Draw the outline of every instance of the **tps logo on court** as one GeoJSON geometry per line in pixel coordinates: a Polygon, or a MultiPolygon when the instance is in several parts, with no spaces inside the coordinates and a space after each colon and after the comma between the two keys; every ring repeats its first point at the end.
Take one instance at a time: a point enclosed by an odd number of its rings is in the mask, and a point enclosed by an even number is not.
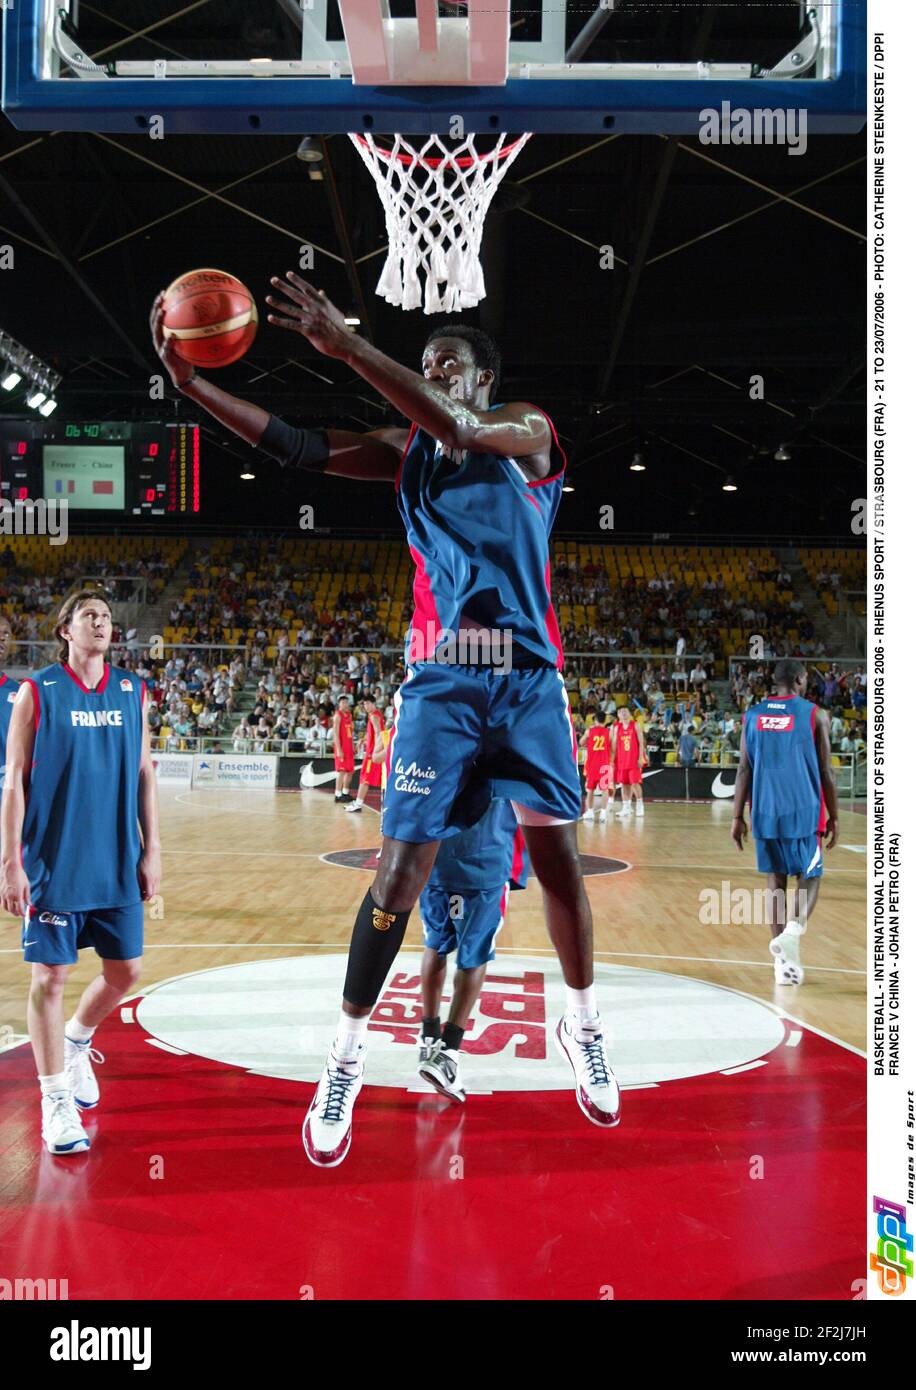
{"type": "MultiPolygon", "coordinates": [[[[367,849],[350,849],[325,853],[321,857],[323,862],[343,867],[366,870],[374,873],[378,866],[378,847],[367,849]]],[[[629,862],[611,857],[592,854],[580,854],[580,862],[584,876],[590,876],[619,873],[628,870],[632,867],[629,862]]]]}
{"type": "MultiPolygon", "coordinates": [[[[258,1075],[311,1083],[319,1080],[336,1029],[347,954],[312,946],[299,957],[245,962],[189,974],[152,987],[137,1006],[136,1019],[154,1045],[175,1056],[176,1067],[186,1055],[202,1057],[258,1075]]],[[[765,1065],[763,1059],[787,1036],[781,1017],[770,1005],[699,980],[627,965],[596,963],[596,985],[614,1070],[623,1087],[645,1087],[695,1076],[765,1065]]],[[[491,966],[462,1044],[464,1081],[469,1093],[569,1090],[572,1072],[554,1044],[554,1029],[565,1006],[565,986],[554,953],[546,948],[542,955],[500,953],[491,966]]],[[[420,988],[420,953],[407,949],[399,954],[370,1018],[366,1084],[434,1094],[416,1075],[423,1012],[420,988]]],[[[447,983],[442,1005],[448,1010],[451,991],[447,983]]]]}

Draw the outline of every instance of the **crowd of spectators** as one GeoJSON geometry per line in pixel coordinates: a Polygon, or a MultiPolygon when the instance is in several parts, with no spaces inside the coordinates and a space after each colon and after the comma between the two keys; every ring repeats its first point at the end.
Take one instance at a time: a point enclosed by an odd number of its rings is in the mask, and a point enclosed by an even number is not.
{"type": "MultiPolygon", "coordinates": [[[[836,663],[809,663],[807,696],[825,709],[832,711],[853,710],[864,715],[867,708],[867,676],[864,667],[842,672],[836,663]]],[[[767,666],[762,662],[756,663],[735,663],[732,671],[731,688],[733,703],[742,711],[769,694],[769,675],[767,666]]]]}
{"type": "MultiPolygon", "coordinates": [[[[393,653],[365,652],[334,655],[285,648],[267,668],[250,665],[238,654],[226,663],[210,664],[191,649],[172,651],[165,660],[154,661],[149,654],[123,647],[113,651],[112,659],[143,676],[149,691],[149,722],[157,747],[169,751],[191,750],[202,736],[209,752],[279,752],[324,757],[333,755],[333,719],[340,696],[348,696],[358,742],[366,726],[360,701],[371,696],[389,725],[394,717],[394,696],[404,676],[403,661],[393,653]],[[242,691],[248,680],[252,708],[240,710],[242,691]]],[[[771,692],[765,663],[740,663],[734,670],[729,698],[722,702],[702,665],[693,664],[683,680],[676,663],[632,659],[608,663],[602,675],[587,674],[576,664],[564,671],[577,735],[581,735],[600,709],[612,722],[621,703],[626,702],[645,730],[650,762],[660,766],[673,751],[679,763],[733,761],[739,749],[743,711],[771,692]]],[[[837,754],[864,750],[867,680],[864,670],[846,671],[825,663],[821,669],[809,664],[809,696],[831,712],[831,749],[837,754]],[[851,709],[863,717],[847,717],[851,709]]]]}
{"type": "Polygon", "coordinates": [[[235,708],[246,677],[245,663],[237,657],[225,665],[211,667],[194,651],[171,651],[164,660],[155,661],[149,652],[125,647],[112,649],[111,661],[133,671],[144,680],[148,690],[147,713],[154,748],[172,751],[195,746],[188,742],[199,737],[218,738],[235,708]]]}
{"type": "MultiPolygon", "coordinates": [[[[229,553],[215,557],[207,550],[198,551],[188,581],[194,597],[174,602],[169,613],[169,624],[188,628],[188,641],[195,644],[232,645],[234,631],[243,628],[247,664],[261,670],[267,663],[267,648],[276,644],[284,657],[288,649],[315,646],[377,648],[387,643],[387,633],[378,618],[378,604],[391,598],[387,588],[364,575],[357,588],[338,593],[333,611],[318,608],[309,594],[318,591],[320,575],[280,560],[265,562],[264,550],[257,541],[237,542],[229,553]],[[295,622],[287,628],[284,610],[295,610],[295,622]],[[296,593],[293,583],[302,580],[304,593],[296,593]]],[[[345,563],[346,557],[341,551],[340,562],[345,563]]]]}
{"type": "Polygon", "coordinates": [[[574,558],[560,557],[552,567],[552,598],[555,606],[597,608],[597,618],[588,626],[567,621],[560,630],[565,649],[580,652],[644,651],[649,650],[702,653],[703,663],[710,669],[725,657],[720,629],[738,629],[761,636],[764,656],[773,659],[787,655],[812,656],[824,654],[823,644],[817,641],[814,626],[804,611],[804,603],[796,594],[785,604],[762,597],[763,582],[772,581],[782,593],[792,593],[792,576],[786,569],[761,570],[748,561],[748,581],[761,584],[754,601],[730,593],[724,579],[710,577],[693,587],[664,570],[647,580],[629,576],[612,587],[607,571],[595,562],[579,568],[574,558]]]}

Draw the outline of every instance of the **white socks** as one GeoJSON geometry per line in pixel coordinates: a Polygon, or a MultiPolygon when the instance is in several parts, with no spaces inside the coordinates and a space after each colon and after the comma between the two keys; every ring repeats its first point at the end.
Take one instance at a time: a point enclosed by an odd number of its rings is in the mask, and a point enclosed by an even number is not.
{"type": "Polygon", "coordinates": [[[62,1092],[69,1092],[70,1088],[65,1071],[57,1074],[38,1076],[42,1097],[50,1096],[62,1092]]]}
{"type": "Polygon", "coordinates": [[[369,1019],[369,1014],[361,1018],[355,1018],[341,1011],[334,1046],[334,1050],[338,1060],[352,1060],[356,1058],[361,1045],[365,1043],[369,1019]]]}
{"type": "Polygon", "coordinates": [[[75,1015],[65,1024],[65,1037],[72,1042],[84,1044],[90,1041],[95,1031],[95,1027],[88,1028],[79,1023],[75,1015]]]}
{"type": "Polygon", "coordinates": [[[586,1023],[592,1024],[598,1017],[598,1009],[595,988],[593,984],[585,989],[579,990],[566,986],[566,997],[567,1013],[571,1020],[575,1019],[576,1030],[577,1034],[582,1032],[586,1023]]]}

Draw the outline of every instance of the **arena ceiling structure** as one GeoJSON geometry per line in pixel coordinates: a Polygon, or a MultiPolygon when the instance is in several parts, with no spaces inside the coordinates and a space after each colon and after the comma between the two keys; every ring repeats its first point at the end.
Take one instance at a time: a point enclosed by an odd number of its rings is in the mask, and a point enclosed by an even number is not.
{"type": "MultiPolygon", "coordinates": [[[[559,530],[594,530],[600,507],[612,504],[617,534],[851,536],[851,508],[863,491],[865,459],[865,138],[863,134],[812,135],[803,154],[775,144],[732,149],[690,136],[535,134],[522,150],[486,219],[482,256],[488,296],[460,318],[489,332],[500,345],[504,364],[501,398],[533,401],[553,417],[571,466],[559,530]],[[638,452],[646,469],[630,470],[638,452]]],[[[229,134],[171,135],[19,131],[0,117],[0,243],[13,247],[13,267],[1,271],[0,325],[60,373],[59,412],[75,419],[162,418],[163,405],[149,400],[149,376],[157,370],[146,323],[155,293],[184,271],[203,264],[234,272],[262,303],[272,275],[297,267],[304,243],[317,250],[311,281],[361,324],[359,331],[394,359],[416,366],[429,330],[444,320],[390,307],[374,293],[387,245],[384,215],[374,188],[347,136],[229,134]]],[[[87,53],[97,58],[209,57],[283,57],[295,41],[298,5],[280,0],[208,0],[165,6],[141,0],[81,0],[78,31],[87,53]]],[[[247,358],[219,374],[219,384],[302,425],[371,430],[398,421],[385,402],[350,370],[263,321],[247,358]]],[[[770,62],[780,55],[763,7],[725,5],[657,6],[621,0],[619,21],[593,39],[593,57],[650,59],[678,46],[685,51],[709,10],[711,57],[746,57],[750,39],[770,62]]],[[[207,419],[202,422],[203,516],[208,523],[286,525],[291,499],[303,489],[207,419]]],[[[376,487],[357,513],[352,484],[308,479],[326,525],[397,526],[394,498],[376,487]]],[[[23,401],[15,392],[0,394],[0,414],[24,412],[23,401]]],[[[199,418],[184,402],[166,407],[180,418],[199,418]]],[[[586,25],[594,5],[583,5],[575,24],[586,25]]]]}

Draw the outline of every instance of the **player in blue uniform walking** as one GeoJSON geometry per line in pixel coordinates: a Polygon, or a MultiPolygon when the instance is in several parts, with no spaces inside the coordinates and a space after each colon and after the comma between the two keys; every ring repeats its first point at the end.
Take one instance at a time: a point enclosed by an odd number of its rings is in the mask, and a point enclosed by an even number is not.
{"type": "Polygon", "coordinates": [[[475,822],[481,811],[467,805],[472,765],[478,762],[490,794],[512,800],[542,889],[548,926],[566,982],[567,1007],[556,1028],[556,1042],[574,1069],[576,1100],[590,1121],[609,1128],[619,1121],[620,1095],[606,1052],[594,988],[591,914],[579,864],[576,834],[581,802],[576,743],[563,681],[560,635],[550,596],[548,540],[561,495],[566,460],[544,412],[527,403],[490,405],[499,381],[499,352],[487,334],[460,324],[435,329],[426,343],[420,374],[393,361],[348,328],[341,311],[293,272],[271,283],[288,298],[269,297],[272,323],[305,336],[322,354],[344,360],[413,424],[364,434],[333,430],[301,431],[212,385],[178,357],[164,331],[161,295],[150,312],[153,342],[175,385],[236,433],[289,467],[359,479],[394,482],[416,569],[408,673],[396,699],[381,860],[354,925],[338,1030],[302,1132],[311,1161],[327,1167],[343,1161],[351,1141],[351,1113],[363,1079],[368,1019],[403,940],[410,914],[432,869],[439,843],[475,822]],[[491,643],[488,656],[466,655],[480,633],[511,640],[511,670],[504,646],[491,643]]]}
{"type": "MultiPolygon", "coordinates": [[[[0,675],[0,791],[2,789],[5,772],[5,754],[12,709],[20,683],[10,677],[3,671],[0,675]]],[[[11,623],[5,615],[0,615],[0,667],[4,666],[12,645],[13,636],[11,623]]]]}
{"type": "Polygon", "coordinates": [[[800,959],[800,939],[814,910],[823,871],[822,839],[826,835],[826,849],[832,849],[837,839],[838,815],[835,779],[831,762],[829,714],[804,698],[808,673],[801,661],[787,659],[777,662],[773,673],[776,695],[749,708],[745,715],[735,793],[735,807],[731,835],[740,851],[747,831],[743,808],[751,800],[751,826],[755,842],[758,870],[767,875],[767,904],[776,982],[783,985],[801,985],[805,975],[800,959]],[[789,876],[797,880],[792,916],[788,915],[787,888],[789,876]]]}
{"type": "Polygon", "coordinates": [[[42,1090],[42,1136],[50,1152],[69,1155],[91,1147],[79,1113],[98,1104],[99,1090],[91,1062],[104,1060],[90,1047],[94,1030],[139,980],[143,945],[143,901],[156,895],[161,880],[157,790],[145,713],[146,687],[138,675],[105,662],[112,635],[111,611],[103,596],[88,588],[71,595],[61,608],[56,629],[60,659],[22,682],[10,724],[0,826],[2,861],[0,899],[5,910],[23,917],[23,953],[32,970],[27,1022],[42,1090]],[[80,949],[92,946],[102,959],[102,973],[86,987],[72,1019],[64,1023],[63,996],[67,977],[80,949]]]}
{"type": "Polygon", "coordinates": [[[483,986],[488,962],[495,958],[495,940],[504,922],[510,889],[523,889],[527,882],[528,864],[523,835],[510,803],[495,799],[479,822],[462,834],[442,840],[430,877],[418,900],[424,940],[421,976],[423,1011],[419,1074],[445,1096],[462,1103],[466,1097],[460,1076],[459,1051],[467,1025],[483,986]],[[457,951],[449,1015],[443,1029],[439,1015],[449,953],[457,951]]]}

